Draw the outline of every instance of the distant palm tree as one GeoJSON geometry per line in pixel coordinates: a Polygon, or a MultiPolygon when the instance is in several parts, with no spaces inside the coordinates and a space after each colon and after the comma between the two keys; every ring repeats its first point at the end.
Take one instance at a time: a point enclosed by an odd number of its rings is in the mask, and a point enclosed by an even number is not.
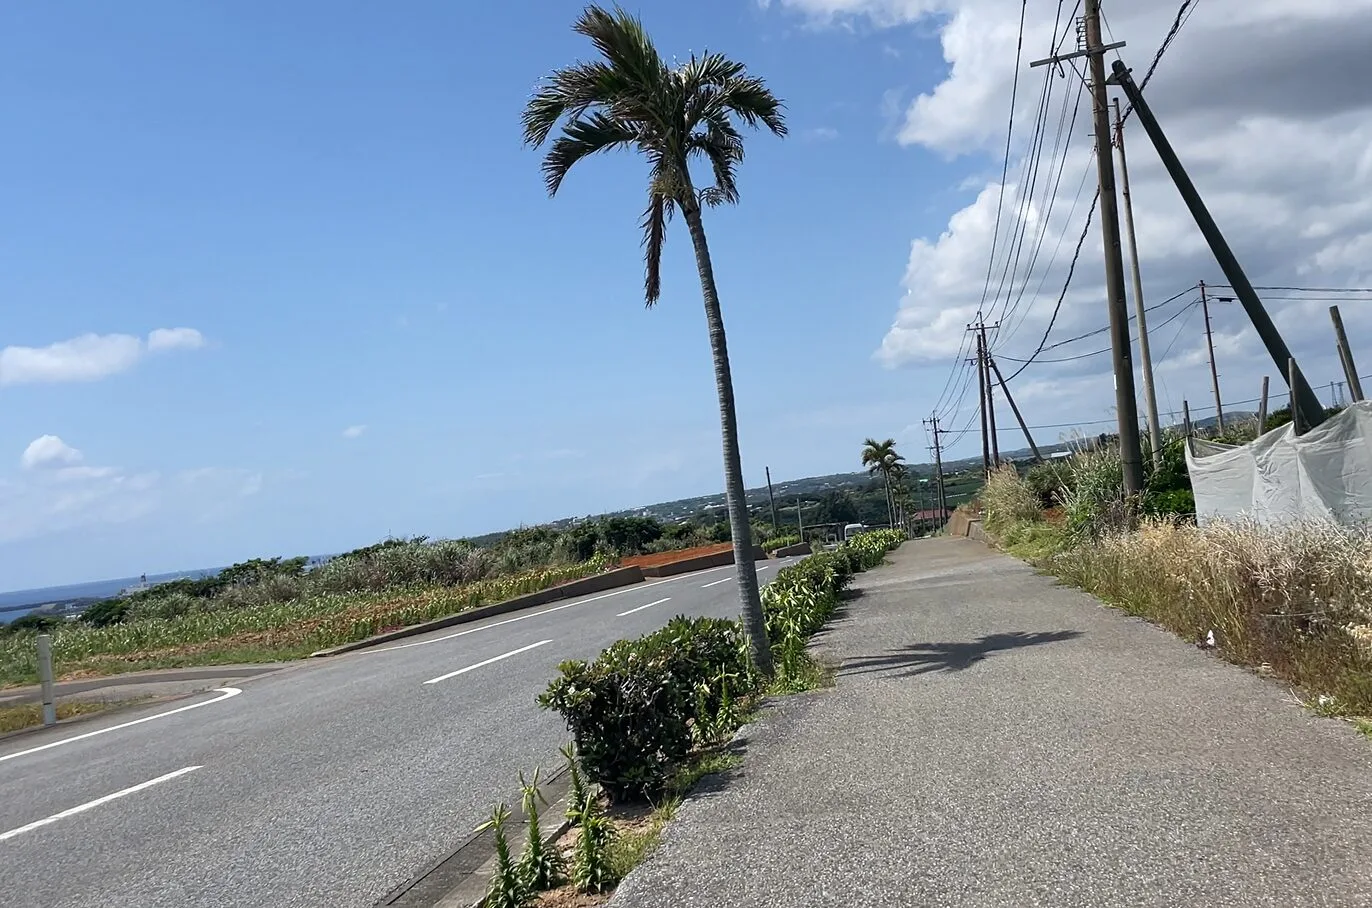
{"type": "Polygon", "coordinates": [[[895,521],[891,482],[893,470],[904,458],[895,449],[895,440],[889,438],[883,441],[866,438],[861,454],[861,462],[872,476],[881,475],[885,482],[885,486],[889,525],[894,527],[895,521]]]}
{"type": "Polygon", "coordinates": [[[755,666],[769,676],[773,670],[752,554],[752,543],[738,442],[737,421],[724,324],[702,217],[702,207],[738,202],[736,171],[745,151],[737,120],[750,127],[764,126],[779,137],[787,132],[781,104],[761,79],[749,75],[744,65],[712,52],[672,65],[665,63],[639,21],[619,8],[611,11],[588,5],[572,28],[592,41],[601,58],[558,69],[541,82],[523,113],[524,139],[529,146],[542,146],[560,122],[562,131],[545,154],[542,167],[548,192],[554,196],[573,165],[596,152],[625,149],[638,151],[649,163],[648,203],[642,221],[646,267],[645,296],[649,308],[659,300],[661,259],[667,221],[678,212],[685,218],[693,244],[712,351],[721,419],[727,508],[729,513],[743,620],[755,666]],[[688,163],[701,158],[711,167],[709,184],[697,189],[688,163]]]}

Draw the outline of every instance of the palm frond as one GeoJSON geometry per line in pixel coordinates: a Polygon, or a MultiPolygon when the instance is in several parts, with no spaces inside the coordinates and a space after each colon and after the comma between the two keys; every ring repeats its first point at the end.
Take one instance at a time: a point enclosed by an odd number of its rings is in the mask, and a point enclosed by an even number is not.
{"type": "Polygon", "coordinates": [[[633,94],[633,87],[623,73],[602,62],[576,63],[555,71],[541,81],[534,95],[527,104],[522,117],[525,144],[535,147],[543,144],[561,117],[575,119],[584,115],[587,110],[596,105],[614,106],[633,94]]]}
{"type": "Polygon", "coordinates": [[[628,146],[634,143],[637,135],[624,124],[597,111],[570,121],[564,126],[563,135],[554,142],[545,156],[542,166],[548,194],[555,195],[571,167],[582,158],[595,153],[628,146]]]}
{"type": "Polygon", "coordinates": [[[736,180],[736,168],[745,155],[742,137],[725,115],[720,114],[708,121],[703,129],[692,135],[687,144],[688,153],[701,153],[710,161],[714,179],[713,185],[701,191],[700,196],[702,203],[713,205],[737,203],[739,197],[736,180]]]}
{"type": "Polygon", "coordinates": [[[620,71],[631,81],[650,94],[658,87],[665,77],[667,70],[651,39],[638,19],[617,6],[611,12],[596,4],[586,8],[573,26],[575,31],[589,38],[611,67],[620,71]]]}
{"type": "Polygon", "coordinates": [[[644,232],[643,242],[645,262],[645,305],[650,308],[660,299],[661,281],[661,259],[665,238],[667,214],[667,203],[663,196],[650,190],[649,203],[644,215],[642,225],[644,232]]]}

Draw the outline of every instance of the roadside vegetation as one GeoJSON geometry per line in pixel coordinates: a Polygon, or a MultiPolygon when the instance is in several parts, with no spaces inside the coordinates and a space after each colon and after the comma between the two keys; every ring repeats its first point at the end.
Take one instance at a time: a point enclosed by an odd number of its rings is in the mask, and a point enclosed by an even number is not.
{"type": "MultiPolygon", "coordinates": [[[[650,517],[613,517],[560,529],[536,527],[511,531],[484,547],[465,540],[392,539],[348,552],[311,567],[305,558],[260,558],[237,564],[206,578],[177,580],[92,605],[77,621],[34,615],[0,627],[0,686],[37,682],[35,634],[52,633],[54,667],[59,677],[79,677],[175,666],[273,661],[303,657],[314,651],[553,586],[606,570],[622,557],[691,547],[712,542],[712,525],[690,521],[666,525],[650,517]]],[[[760,525],[751,531],[758,542],[778,534],[773,527],[760,525]]]]}
{"type": "MultiPolygon", "coordinates": [[[[0,707],[0,735],[42,725],[42,703],[25,703],[23,704],[0,707]]],[[[97,713],[113,707],[125,707],[133,703],[142,702],[140,699],[112,701],[106,700],[70,700],[58,702],[56,706],[56,714],[59,721],[97,713]]]]}
{"type": "Polygon", "coordinates": [[[525,786],[526,845],[518,859],[509,848],[506,805],[497,805],[487,826],[496,832],[499,863],[485,904],[512,907],[536,904],[601,904],[594,901],[569,901],[576,893],[588,898],[608,894],[624,876],[649,855],[681,801],[704,776],[727,771],[740,760],[729,746],[736,732],[755,713],[763,697],[804,691],[827,681],[827,674],[806,651],[807,643],[835,613],[855,573],[876,566],[905,536],[897,531],[876,531],[860,535],[835,551],[818,553],[782,571],[764,590],[762,599],[775,674],[767,678],[752,662],[743,624],[734,620],[676,617],[657,632],[612,644],[593,661],[565,661],[538,703],[563,715],[574,741],[563,752],[569,763],[568,834],[556,843],[544,843],[534,832],[540,811],[536,798],[525,786]]]}
{"type": "MultiPolygon", "coordinates": [[[[1204,645],[1213,636],[1218,654],[1229,660],[1292,683],[1321,715],[1372,717],[1372,528],[1311,521],[1271,527],[1248,521],[1212,521],[1197,527],[1180,439],[1168,439],[1160,468],[1145,455],[1147,489],[1135,502],[1124,499],[1118,449],[1087,450],[1065,461],[1029,468],[1022,476],[1010,465],[993,473],[979,499],[985,529],[1005,550],[1125,611],[1166,627],[1185,639],[1204,645]]],[[[1238,443],[1252,437],[1254,426],[1233,428],[1224,440],[1238,443]]]]}

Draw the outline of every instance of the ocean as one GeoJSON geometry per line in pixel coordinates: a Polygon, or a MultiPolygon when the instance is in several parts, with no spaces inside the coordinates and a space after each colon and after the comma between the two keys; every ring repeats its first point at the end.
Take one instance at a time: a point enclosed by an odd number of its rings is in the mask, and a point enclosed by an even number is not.
{"type": "MultiPolygon", "coordinates": [[[[104,599],[118,595],[121,591],[140,584],[142,579],[136,576],[70,585],[0,593],[0,623],[8,623],[47,604],[104,599]]],[[[222,567],[149,575],[145,578],[149,585],[187,577],[196,578],[208,576],[218,572],[222,567]]]]}
{"type": "MultiPolygon", "coordinates": [[[[65,603],[84,603],[113,597],[125,590],[143,584],[144,578],[135,576],[77,584],[0,593],[0,624],[7,623],[46,605],[65,603]]],[[[218,573],[223,567],[211,568],[147,575],[145,579],[148,586],[183,578],[198,579],[218,573]]],[[[306,567],[307,571],[336,556],[331,554],[310,556],[306,567]]]]}

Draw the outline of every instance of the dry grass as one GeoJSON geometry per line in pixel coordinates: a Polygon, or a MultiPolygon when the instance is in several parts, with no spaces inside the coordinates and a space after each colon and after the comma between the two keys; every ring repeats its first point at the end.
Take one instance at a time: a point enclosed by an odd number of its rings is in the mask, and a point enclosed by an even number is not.
{"type": "MultiPolygon", "coordinates": [[[[0,708],[0,734],[12,732],[42,724],[42,707],[40,703],[28,703],[0,708]]],[[[126,706],[139,701],[135,700],[109,701],[103,699],[94,701],[64,701],[57,704],[56,712],[59,721],[79,716],[97,713],[116,706],[126,706]]]]}
{"type": "Polygon", "coordinates": [[[1312,692],[1332,696],[1336,713],[1372,715],[1372,530],[1309,522],[1276,528],[1247,523],[1215,523],[1202,527],[1157,520],[1145,522],[1136,532],[1110,535],[1061,550],[1042,562],[1058,576],[1132,613],[1161,624],[1189,640],[1201,640],[1213,629],[1224,657],[1241,664],[1264,667],[1312,692]]]}
{"type": "Polygon", "coordinates": [[[994,535],[999,535],[1016,524],[1037,522],[1043,519],[1040,499],[1020,478],[1012,465],[1005,465],[992,472],[979,495],[984,527],[994,535]]]}

